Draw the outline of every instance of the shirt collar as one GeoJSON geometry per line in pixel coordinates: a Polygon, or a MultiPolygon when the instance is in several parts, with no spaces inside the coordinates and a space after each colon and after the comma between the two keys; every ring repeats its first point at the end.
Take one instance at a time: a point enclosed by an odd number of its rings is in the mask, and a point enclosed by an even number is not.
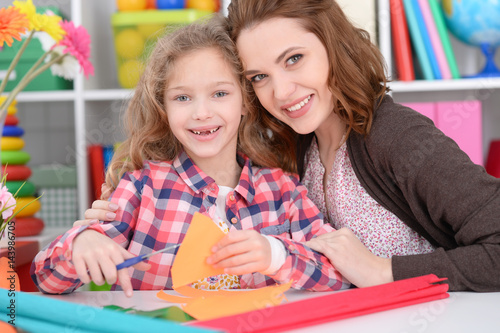
{"type": "MultiPolygon", "coordinates": [[[[196,193],[198,193],[208,187],[209,192],[215,191],[214,195],[216,196],[218,192],[214,190],[217,186],[213,178],[207,175],[198,167],[194,163],[184,150],[183,150],[173,162],[173,167],[183,181],[196,193]]],[[[249,202],[253,201],[255,194],[254,175],[251,161],[245,154],[238,153],[237,157],[238,163],[243,166],[238,185],[236,187],[234,191],[249,202]]]]}

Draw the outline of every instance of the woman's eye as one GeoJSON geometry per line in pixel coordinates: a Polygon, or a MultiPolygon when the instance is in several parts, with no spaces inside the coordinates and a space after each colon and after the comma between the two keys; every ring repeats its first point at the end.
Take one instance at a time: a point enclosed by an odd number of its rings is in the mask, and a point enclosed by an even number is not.
{"type": "Polygon", "coordinates": [[[250,78],[250,81],[253,83],[258,82],[265,78],[266,77],[268,76],[264,74],[258,74],[250,78]]]}
{"type": "Polygon", "coordinates": [[[295,55],[294,55],[287,59],[287,65],[291,65],[297,62],[301,59],[303,55],[299,54],[295,55]]]}
{"type": "Polygon", "coordinates": [[[190,99],[187,96],[183,95],[175,97],[175,100],[182,102],[187,101],[190,99]]]}
{"type": "Polygon", "coordinates": [[[218,91],[220,92],[216,92],[214,96],[217,98],[223,97],[227,95],[229,93],[222,91],[218,91]]]}

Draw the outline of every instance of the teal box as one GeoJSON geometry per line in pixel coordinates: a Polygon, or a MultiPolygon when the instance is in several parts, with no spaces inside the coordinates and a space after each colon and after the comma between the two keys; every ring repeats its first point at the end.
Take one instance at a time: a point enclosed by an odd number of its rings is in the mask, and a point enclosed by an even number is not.
{"type": "MultiPolygon", "coordinates": [[[[19,82],[40,57],[45,53],[38,38],[33,37],[20,59],[19,62],[10,76],[5,91],[11,91],[19,82]]],[[[61,77],[52,75],[50,68],[48,68],[29,83],[22,91],[35,91],[62,90],[73,89],[73,82],[65,79],[61,77]]],[[[0,48],[0,79],[3,80],[7,72],[8,68],[24,41],[15,41],[10,48],[5,42],[3,48],[0,48]]],[[[44,7],[37,10],[43,13],[49,9],[57,15],[59,15],[59,10],[55,7],[44,7]]]]}

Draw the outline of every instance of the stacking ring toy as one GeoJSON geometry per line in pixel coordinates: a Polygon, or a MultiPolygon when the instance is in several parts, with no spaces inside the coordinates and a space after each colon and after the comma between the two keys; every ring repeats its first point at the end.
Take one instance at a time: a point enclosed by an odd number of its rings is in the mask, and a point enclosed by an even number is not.
{"type": "Polygon", "coordinates": [[[22,136],[24,133],[24,129],[21,128],[17,126],[4,126],[3,131],[3,136],[18,137],[22,136]]]}
{"type": "Polygon", "coordinates": [[[14,214],[18,213],[17,214],[16,217],[22,217],[31,216],[38,212],[39,211],[41,207],[41,203],[33,196],[30,196],[26,197],[20,197],[16,199],[16,206],[14,210],[14,214]]]}
{"type": "Polygon", "coordinates": [[[19,120],[15,115],[7,115],[5,120],[5,124],[3,125],[16,126],[18,124],[19,120]]]}
{"type": "Polygon", "coordinates": [[[1,151],[1,161],[3,164],[14,165],[21,165],[25,164],[30,160],[30,156],[27,152],[21,151],[1,151]]]}
{"type": "Polygon", "coordinates": [[[1,143],[1,150],[5,150],[12,151],[22,150],[24,147],[25,143],[23,139],[18,137],[11,137],[5,136],[7,137],[2,137],[0,141],[1,143]]]}
{"type": "Polygon", "coordinates": [[[6,186],[10,193],[14,194],[17,193],[17,197],[22,197],[33,196],[36,190],[35,186],[32,182],[26,181],[6,181],[6,186]]]}
{"type": "Polygon", "coordinates": [[[10,115],[15,115],[17,112],[17,107],[12,105],[12,103],[7,109],[7,114],[10,115]]]}
{"type": "Polygon", "coordinates": [[[2,165],[1,170],[2,175],[6,175],[6,180],[9,181],[24,180],[28,179],[31,175],[32,173],[31,168],[25,165],[2,165]]]}
{"type": "Polygon", "coordinates": [[[33,236],[37,235],[42,231],[44,227],[44,223],[42,219],[35,217],[30,216],[26,217],[17,217],[14,219],[15,223],[15,233],[16,237],[22,237],[33,236]]]}

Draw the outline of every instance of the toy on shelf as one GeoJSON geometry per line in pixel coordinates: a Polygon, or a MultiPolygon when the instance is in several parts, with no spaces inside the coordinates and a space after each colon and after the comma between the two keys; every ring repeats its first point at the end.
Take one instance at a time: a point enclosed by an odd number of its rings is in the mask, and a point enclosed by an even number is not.
{"type": "Polygon", "coordinates": [[[185,2],[187,1],[185,0],[156,0],[156,5],[157,9],[164,10],[180,9],[184,9],[186,6],[185,2]]]}
{"type": "Polygon", "coordinates": [[[148,1],[144,0],[118,0],[116,1],[117,9],[120,11],[136,11],[145,10],[147,7],[148,1]]]}
{"type": "MultiPolygon", "coordinates": [[[[191,23],[205,16],[212,14],[212,11],[193,9],[172,9],[169,10],[120,11],[112,14],[111,21],[113,29],[118,82],[121,87],[127,89],[131,89],[135,87],[143,71],[144,63],[157,40],[165,31],[167,27],[176,27],[191,23]]],[[[159,0],[157,2],[158,9],[162,5],[159,0]]],[[[171,4],[177,1],[172,0],[167,2],[171,4]]]]}
{"type": "Polygon", "coordinates": [[[24,130],[18,126],[17,109],[15,101],[8,108],[8,113],[2,133],[1,144],[1,172],[6,174],[6,186],[11,194],[16,194],[16,206],[14,210],[15,218],[15,232],[17,237],[32,236],[37,235],[44,229],[44,220],[34,216],[41,208],[41,203],[36,199],[35,195],[36,189],[34,184],[28,180],[31,175],[31,169],[26,165],[30,159],[30,155],[26,152],[21,150],[24,148],[24,141],[21,137],[24,135],[24,130]]]}

